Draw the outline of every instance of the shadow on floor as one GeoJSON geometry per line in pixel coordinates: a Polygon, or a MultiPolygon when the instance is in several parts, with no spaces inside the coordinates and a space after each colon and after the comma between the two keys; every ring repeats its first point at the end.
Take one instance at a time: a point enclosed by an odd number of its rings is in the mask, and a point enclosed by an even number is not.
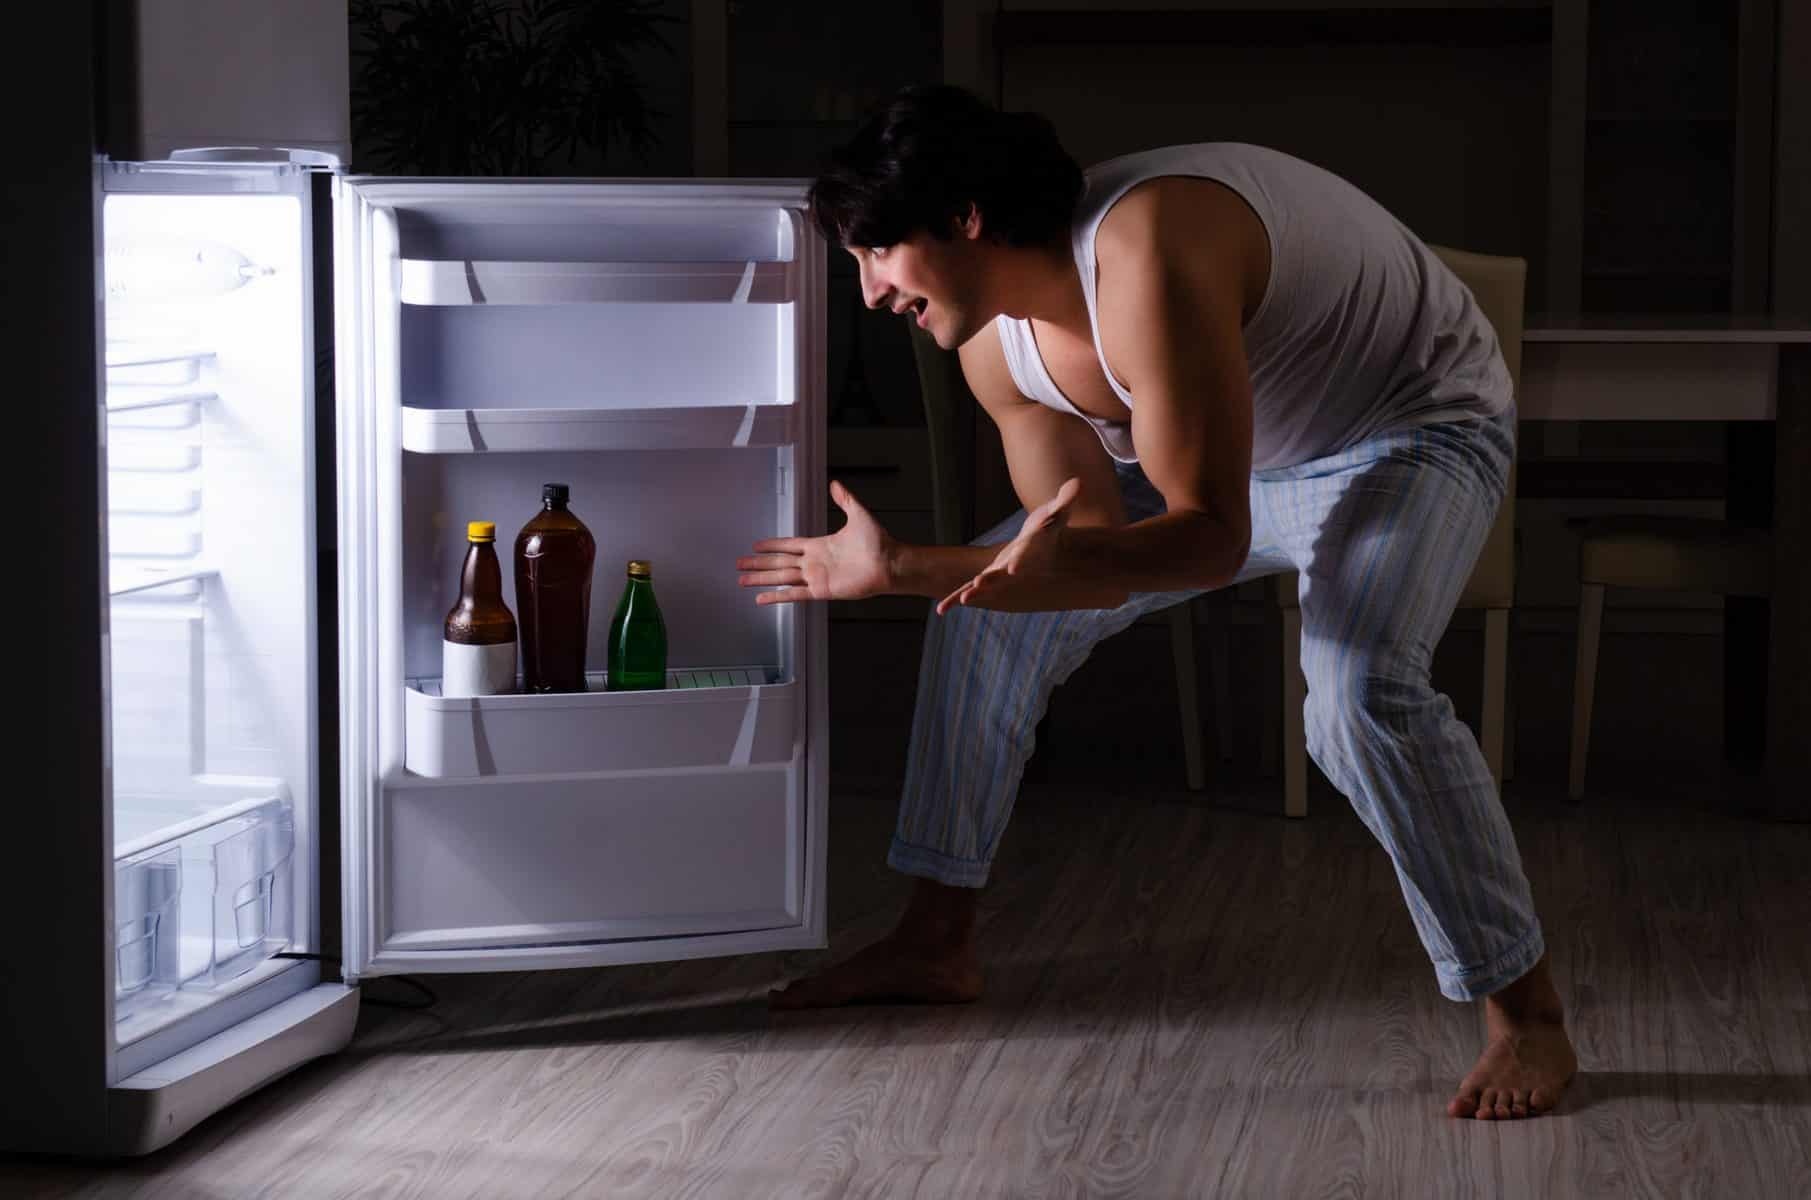
{"type": "Polygon", "coordinates": [[[1578,1112],[1597,1104],[1636,1099],[1675,1100],[1683,1106],[1722,1106],[1811,1109],[1811,1075],[1782,1073],[1649,1072],[1591,1071],[1581,1072],[1567,1098],[1564,1111],[1578,1112]]]}

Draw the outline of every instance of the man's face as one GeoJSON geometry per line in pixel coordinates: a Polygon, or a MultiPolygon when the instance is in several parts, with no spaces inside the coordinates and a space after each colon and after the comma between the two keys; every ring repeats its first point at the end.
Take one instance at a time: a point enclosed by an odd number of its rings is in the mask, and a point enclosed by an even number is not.
{"type": "Polygon", "coordinates": [[[924,231],[888,247],[847,247],[859,265],[863,299],[870,308],[887,308],[916,322],[944,349],[957,349],[993,318],[980,303],[980,265],[976,237],[959,226],[950,240],[941,240],[924,231]]]}

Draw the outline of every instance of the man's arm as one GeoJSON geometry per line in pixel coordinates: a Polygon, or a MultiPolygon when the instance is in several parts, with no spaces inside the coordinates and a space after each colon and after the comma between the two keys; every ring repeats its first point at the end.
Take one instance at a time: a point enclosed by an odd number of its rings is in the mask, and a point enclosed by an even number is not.
{"type": "MultiPolygon", "coordinates": [[[[1017,390],[1005,361],[997,326],[991,323],[959,350],[966,381],[999,429],[1015,492],[1028,513],[1053,499],[1065,481],[1074,477],[1081,484],[1079,493],[1067,509],[1070,528],[1108,529],[1125,523],[1115,472],[1096,435],[1082,420],[1031,401],[1017,390]]],[[[985,569],[998,555],[998,547],[896,545],[889,573],[891,591],[941,599],[985,569]]],[[[1053,582],[1035,608],[1113,607],[1124,600],[1124,591],[1095,579],[1078,578],[1053,582]]]]}
{"type": "Polygon", "coordinates": [[[1252,400],[1241,327],[1254,270],[1267,273],[1268,248],[1256,219],[1231,190],[1201,181],[1177,181],[1191,187],[1162,187],[1170,180],[1135,189],[1116,205],[1099,231],[1101,340],[1112,366],[1135,398],[1131,428],[1145,474],[1166,500],[1166,514],[1115,529],[1064,528],[1058,537],[1052,570],[1059,577],[1100,579],[1133,592],[1223,587],[1235,577],[1250,549],[1249,481],[1252,452],[1252,400]]]}
{"type": "MultiPolygon", "coordinates": [[[[923,595],[939,600],[996,564],[1001,546],[914,546],[896,542],[848,490],[832,480],[830,497],[849,517],[843,529],[828,536],[773,538],[755,542],[753,554],[737,559],[741,587],[765,589],[756,596],[759,604],[859,598],[886,593],[923,595]]],[[[969,385],[999,425],[1015,487],[1029,513],[1024,530],[1033,530],[1050,521],[1046,508],[1062,507],[1062,520],[1103,528],[1123,522],[1123,512],[1112,465],[1091,431],[1079,418],[1046,409],[1024,398],[1013,384],[994,328],[991,324],[962,348],[962,362],[969,385]]],[[[989,606],[1013,611],[1113,607],[1124,601],[1124,591],[1095,579],[1081,577],[1063,580],[1040,579],[1037,588],[1015,597],[996,597],[989,606]]]]}

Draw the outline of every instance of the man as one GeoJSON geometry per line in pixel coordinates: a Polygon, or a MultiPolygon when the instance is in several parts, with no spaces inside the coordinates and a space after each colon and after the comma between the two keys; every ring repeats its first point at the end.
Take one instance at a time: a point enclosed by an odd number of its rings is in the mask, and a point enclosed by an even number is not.
{"type": "Polygon", "coordinates": [[[1110,161],[1082,175],[1041,117],[999,113],[958,88],[908,88],[864,126],[811,191],[815,221],[858,261],[865,302],[909,317],[959,357],[970,388],[998,425],[1022,511],[969,548],[898,544],[842,485],[831,488],[849,523],[833,536],[760,541],[737,567],[762,604],[908,593],[938,599],[924,654],[906,785],[889,865],[918,878],[908,910],[889,939],[773,996],[781,1009],[876,999],[961,1002],[981,991],[973,915],[1049,694],[1103,638],[1188,595],[1289,569],[1299,570],[1308,749],[1390,854],[1443,995],[1485,1002],[1487,1046],[1447,1107],[1451,1115],[1504,1120],[1550,1110],[1577,1067],[1517,849],[1481,751],[1429,680],[1429,663],[1504,495],[1516,428],[1511,387],[1493,332],[1466,289],[1411,232],[1348,182],[1278,152],[1227,142],[1173,147],[1110,161]]]}

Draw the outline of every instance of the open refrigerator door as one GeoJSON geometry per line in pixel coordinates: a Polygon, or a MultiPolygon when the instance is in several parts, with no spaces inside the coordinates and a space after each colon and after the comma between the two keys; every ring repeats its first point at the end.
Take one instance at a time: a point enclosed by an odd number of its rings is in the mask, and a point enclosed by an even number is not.
{"type": "MultiPolygon", "coordinates": [[[[824,530],[823,243],[805,219],[802,184],[350,179],[339,181],[336,281],[340,456],[345,940],[347,978],[395,972],[502,970],[659,960],[822,945],[824,933],[825,631],[822,606],[758,606],[738,587],[733,563],[756,539],[824,530]],[[584,691],[449,698],[441,693],[442,622],[456,594],[468,522],[493,522],[504,554],[549,482],[563,484],[597,544],[584,691]],[[629,559],[651,560],[670,640],[666,688],[612,692],[601,674],[610,619],[629,559]]],[[[503,570],[503,601],[519,612],[512,571],[503,570]]]]}

